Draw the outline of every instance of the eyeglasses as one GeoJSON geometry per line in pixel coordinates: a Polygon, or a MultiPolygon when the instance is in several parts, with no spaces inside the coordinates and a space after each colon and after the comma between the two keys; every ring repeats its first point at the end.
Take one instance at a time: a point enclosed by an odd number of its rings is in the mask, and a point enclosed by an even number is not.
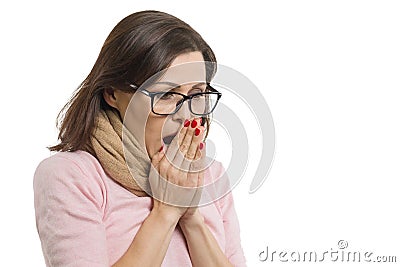
{"type": "Polygon", "coordinates": [[[190,112],[196,115],[204,116],[209,114],[213,112],[218,102],[222,95],[220,92],[215,89],[208,83],[206,83],[206,90],[202,92],[186,95],[176,92],[151,92],[145,89],[135,86],[137,85],[129,84],[129,86],[138,91],[150,97],[151,101],[152,112],[158,115],[171,115],[176,113],[181,107],[183,103],[187,100],[189,101],[189,108],[190,112]]]}

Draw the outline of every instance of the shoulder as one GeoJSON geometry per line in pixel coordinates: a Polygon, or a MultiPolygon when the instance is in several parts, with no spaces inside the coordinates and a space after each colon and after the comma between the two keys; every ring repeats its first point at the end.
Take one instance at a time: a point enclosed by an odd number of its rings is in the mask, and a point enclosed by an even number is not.
{"type": "Polygon", "coordinates": [[[84,151],[79,150],[72,152],[58,152],[42,160],[38,165],[35,172],[59,172],[64,170],[68,170],[71,168],[75,168],[79,169],[83,172],[87,172],[94,168],[97,169],[95,165],[97,160],[90,154],[84,151]]]}
{"type": "Polygon", "coordinates": [[[35,171],[33,182],[35,191],[45,188],[51,189],[49,188],[57,189],[77,187],[82,188],[100,188],[104,187],[104,182],[102,179],[104,172],[97,159],[87,152],[79,150],[72,152],[58,152],[42,160],[38,165],[35,171]]]}

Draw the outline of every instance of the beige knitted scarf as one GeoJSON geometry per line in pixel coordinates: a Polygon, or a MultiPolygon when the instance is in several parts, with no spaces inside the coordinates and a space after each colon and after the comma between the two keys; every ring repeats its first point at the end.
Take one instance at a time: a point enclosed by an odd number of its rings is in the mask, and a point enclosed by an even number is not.
{"type": "Polygon", "coordinates": [[[96,119],[96,126],[91,138],[91,142],[94,150],[99,161],[105,171],[112,179],[137,196],[149,196],[146,192],[150,192],[150,186],[148,180],[148,175],[150,168],[151,161],[146,151],[140,144],[137,139],[126,127],[123,123],[117,110],[101,110],[96,119]]]}

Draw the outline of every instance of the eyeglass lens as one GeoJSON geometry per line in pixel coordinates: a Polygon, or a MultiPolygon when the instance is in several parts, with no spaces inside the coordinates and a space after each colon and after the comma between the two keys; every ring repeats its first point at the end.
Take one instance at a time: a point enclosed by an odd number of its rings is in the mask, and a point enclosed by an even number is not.
{"type": "MultiPolygon", "coordinates": [[[[180,95],[173,92],[167,92],[163,94],[159,94],[154,97],[153,106],[153,111],[156,113],[168,115],[173,113],[182,106],[184,97],[180,95]]],[[[203,115],[207,114],[212,111],[215,107],[217,103],[218,99],[218,94],[201,94],[193,97],[189,101],[190,108],[192,112],[198,115],[203,115]]]]}

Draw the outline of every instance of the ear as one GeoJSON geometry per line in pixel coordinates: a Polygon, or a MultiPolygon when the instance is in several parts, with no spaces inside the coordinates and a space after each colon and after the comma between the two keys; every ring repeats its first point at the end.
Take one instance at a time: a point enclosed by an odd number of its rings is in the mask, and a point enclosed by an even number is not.
{"type": "Polygon", "coordinates": [[[111,88],[107,88],[103,90],[103,97],[106,102],[112,107],[117,108],[117,103],[115,93],[115,89],[111,88]]]}

